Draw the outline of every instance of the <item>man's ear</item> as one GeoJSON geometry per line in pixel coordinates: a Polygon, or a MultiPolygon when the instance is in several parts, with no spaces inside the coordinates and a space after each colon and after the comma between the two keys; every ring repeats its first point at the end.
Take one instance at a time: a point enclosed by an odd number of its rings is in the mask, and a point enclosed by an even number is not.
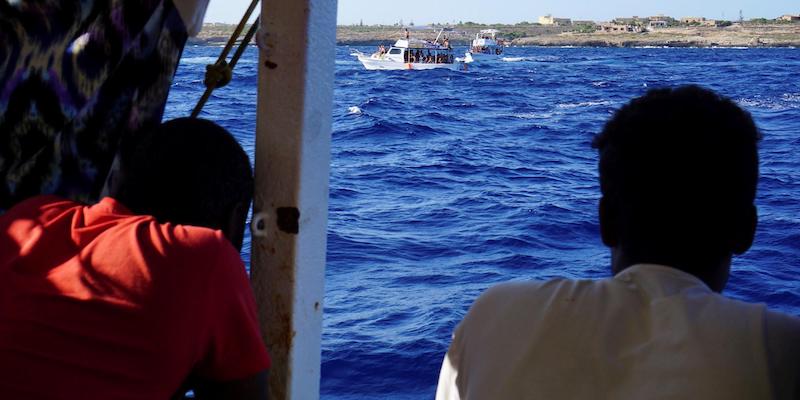
{"type": "Polygon", "coordinates": [[[224,234],[237,250],[240,251],[243,245],[244,235],[244,231],[246,223],[247,215],[249,208],[249,203],[239,203],[231,209],[227,214],[228,215],[227,220],[224,226],[225,228],[223,232],[224,234]]]}
{"type": "Polygon", "coordinates": [[[736,216],[735,225],[732,240],[732,245],[731,249],[734,254],[739,255],[744,253],[752,246],[756,231],[758,220],[757,210],[756,206],[751,204],[747,209],[747,210],[736,216]]]}
{"type": "Polygon", "coordinates": [[[619,218],[616,204],[603,195],[599,202],[599,218],[601,237],[603,242],[607,247],[614,248],[619,244],[619,218]]]}

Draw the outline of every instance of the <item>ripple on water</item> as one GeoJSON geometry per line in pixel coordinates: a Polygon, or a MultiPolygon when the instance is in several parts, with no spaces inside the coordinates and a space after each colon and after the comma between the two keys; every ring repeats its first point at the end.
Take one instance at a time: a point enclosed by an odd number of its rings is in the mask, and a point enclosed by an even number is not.
{"type": "MultiPolygon", "coordinates": [[[[588,143],[612,112],[633,97],[657,86],[700,83],[727,95],[751,112],[765,135],[761,144],[762,172],[758,197],[761,219],[754,249],[735,260],[727,295],[763,303],[780,310],[800,315],[800,281],[796,272],[800,258],[800,204],[797,200],[800,187],[800,135],[796,126],[800,118],[800,58],[790,49],[669,49],[509,48],[503,59],[471,66],[469,72],[365,71],[350,54],[350,47],[337,48],[331,158],[328,251],[322,362],[322,397],[326,399],[430,399],[452,330],[478,294],[494,283],[510,280],[601,277],[608,276],[608,253],[600,241],[597,222],[596,155],[588,143]]],[[[251,156],[254,148],[256,51],[249,48],[243,61],[245,74],[217,92],[203,115],[221,122],[241,141],[251,156]]],[[[205,64],[215,61],[219,48],[188,47],[177,73],[166,112],[167,118],[185,115],[198,97],[205,64]]]]}

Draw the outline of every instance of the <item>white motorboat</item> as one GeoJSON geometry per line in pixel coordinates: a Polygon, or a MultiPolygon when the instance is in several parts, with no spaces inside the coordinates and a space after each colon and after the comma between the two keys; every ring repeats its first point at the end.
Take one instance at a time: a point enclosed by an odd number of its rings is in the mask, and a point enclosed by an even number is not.
{"type": "Polygon", "coordinates": [[[472,56],[481,58],[488,57],[497,57],[503,55],[504,49],[504,44],[502,39],[498,40],[496,35],[500,32],[495,29],[485,29],[477,33],[475,38],[472,42],[469,52],[472,56]]]}
{"type": "Polygon", "coordinates": [[[371,70],[422,70],[437,69],[466,70],[466,64],[474,61],[468,52],[464,57],[455,57],[453,50],[447,43],[439,43],[438,38],[433,42],[417,39],[406,38],[398,40],[385,51],[382,47],[376,52],[371,55],[356,51],[350,55],[356,56],[366,69],[371,70]]]}

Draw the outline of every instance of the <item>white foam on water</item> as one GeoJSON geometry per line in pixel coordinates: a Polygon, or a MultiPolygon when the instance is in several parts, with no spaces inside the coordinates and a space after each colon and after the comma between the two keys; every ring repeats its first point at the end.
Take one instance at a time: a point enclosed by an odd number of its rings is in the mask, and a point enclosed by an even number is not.
{"type": "Polygon", "coordinates": [[[502,61],[507,62],[522,62],[526,61],[541,62],[553,62],[561,60],[561,58],[557,56],[540,56],[536,57],[505,57],[501,58],[502,61]]]}
{"type": "Polygon", "coordinates": [[[179,61],[184,64],[213,64],[217,62],[217,57],[203,56],[199,57],[194,57],[183,58],[179,61]]]}
{"type": "Polygon", "coordinates": [[[756,97],[754,98],[741,98],[735,101],[742,107],[745,108],[756,108],[769,110],[774,111],[784,111],[791,108],[795,108],[790,104],[782,104],[781,100],[789,102],[793,102],[785,97],[780,100],[756,97]]]}
{"type": "Polygon", "coordinates": [[[782,97],[782,99],[788,102],[791,102],[796,103],[800,102],[800,93],[784,93],[782,97]]]}
{"type": "Polygon", "coordinates": [[[352,106],[348,108],[348,114],[353,115],[359,115],[363,114],[363,112],[359,107],[355,106],[352,106]]]}
{"type": "Polygon", "coordinates": [[[553,117],[555,113],[522,113],[520,114],[513,114],[513,117],[521,119],[549,119],[553,117]]]}
{"type": "Polygon", "coordinates": [[[565,109],[582,108],[600,106],[607,106],[612,104],[612,102],[607,100],[601,101],[593,101],[574,103],[563,103],[556,106],[558,108],[565,109]]]}

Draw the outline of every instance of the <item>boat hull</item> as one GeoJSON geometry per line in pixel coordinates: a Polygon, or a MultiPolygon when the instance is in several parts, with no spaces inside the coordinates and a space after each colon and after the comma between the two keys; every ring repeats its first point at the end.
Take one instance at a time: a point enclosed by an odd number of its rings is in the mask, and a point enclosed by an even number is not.
{"type": "Polygon", "coordinates": [[[447,69],[456,71],[463,69],[463,62],[445,63],[407,63],[399,62],[394,60],[374,58],[366,55],[358,55],[358,59],[367,70],[420,70],[443,69],[447,69]]]}
{"type": "Polygon", "coordinates": [[[470,53],[473,59],[478,60],[486,60],[499,59],[499,58],[504,56],[504,54],[502,53],[498,55],[499,54],[489,53],[470,53]]]}

